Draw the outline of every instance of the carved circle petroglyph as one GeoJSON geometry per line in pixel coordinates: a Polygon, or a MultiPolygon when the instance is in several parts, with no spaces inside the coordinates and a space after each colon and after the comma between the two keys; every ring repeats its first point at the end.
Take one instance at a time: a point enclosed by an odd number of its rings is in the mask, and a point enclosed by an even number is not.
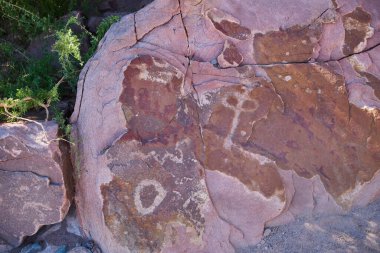
{"type": "Polygon", "coordinates": [[[167,192],[158,181],[154,180],[145,179],[140,182],[135,189],[134,196],[134,200],[135,206],[137,210],[141,215],[145,215],[150,214],[154,211],[157,206],[161,204],[161,203],[164,199],[167,193],[167,192]],[[149,186],[153,186],[158,193],[155,197],[153,202],[152,203],[149,207],[144,207],[141,200],[141,193],[144,188],[149,186]]]}

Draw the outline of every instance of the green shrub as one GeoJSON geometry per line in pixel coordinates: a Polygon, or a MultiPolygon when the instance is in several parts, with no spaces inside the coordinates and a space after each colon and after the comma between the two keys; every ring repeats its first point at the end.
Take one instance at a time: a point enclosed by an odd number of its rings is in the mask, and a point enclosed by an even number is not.
{"type": "Polygon", "coordinates": [[[41,33],[53,30],[57,19],[61,17],[78,6],[77,0],[65,0],[61,1],[51,0],[0,0],[0,29],[1,33],[11,33],[20,36],[19,41],[29,41],[37,35],[41,33]]]}
{"type": "Polygon", "coordinates": [[[72,88],[73,92],[75,92],[75,88],[81,66],[83,65],[82,59],[80,51],[80,41],[78,37],[73,33],[71,29],[66,26],[65,28],[56,32],[57,39],[53,47],[53,51],[57,52],[59,57],[59,61],[61,65],[62,69],[61,68],[61,73],[65,79],[70,85],[72,88]]]}
{"type": "Polygon", "coordinates": [[[48,16],[54,19],[60,18],[69,12],[75,9],[78,5],[77,0],[63,0],[59,1],[55,0],[17,0],[17,2],[20,2],[25,4],[28,6],[42,17],[48,17],[48,16]]]}
{"type": "Polygon", "coordinates": [[[57,52],[59,56],[59,61],[62,67],[62,71],[61,72],[66,81],[70,84],[74,92],[76,85],[80,70],[83,65],[82,57],[80,51],[80,40],[78,36],[73,33],[70,27],[73,23],[78,26],[82,29],[82,35],[88,35],[91,41],[89,51],[83,56],[85,63],[92,57],[95,52],[100,41],[108,30],[112,24],[120,20],[120,17],[116,16],[109,16],[102,21],[98,26],[96,34],[94,35],[87,30],[78,20],[77,17],[70,17],[67,22],[64,28],[56,32],[57,40],[53,47],[53,51],[57,52]]]}
{"type": "Polygon", "coordinates": [[[85,58],[86,61],[91,58],[96,51],[97,48],[100,41],[111,26],[113,24],[119,21],[121,17],[117,16],[110,16],[102,20],[97,29],[96,35],[92,35],[91,38],[91,45],[87,53],[84,58],[85,58]]]}
{"type": "MultiPolygon", "coordinates": [[[[52,55],[49,54],[38,60],[27,59],[19,60],[9,60],[4,63],[8,65],[6,70],[0,72],[0,112],[2,115],[0,119],[9,121],[14,119],[7,114],[9,113],[14,117],[21,116],[31,109],[48,107],[51,104],[59,100],[58,83],[60,77],[57,74],[57,70],[51,63],[52,59],[52,55]]],[[[1,43],[0,46],[0,55],[9,55],[9,57],[14,56],[14,49],[9,48],[9,44],[1,43]]]]}
{"type": "Polygon", "coordinates": [[[112,24],[116,23],[116,22],[120,21],[120,17],[118,16],[110,16],[102,20],[97,29],[96,35],[97,43],[102,39],[107,31],[108,31],[112,24]]]}
{"type": "Polygon", "coordinates": [[[71,130],[71,125],[69,125],[63,111],[61,111],[55,106],[53,106],[53,118],[57,123],[62,131],[62,133],[63,137],[68,138],[69,138],[71,130]]]}
{"type": "MultiPolygon", "coordinates": [[[[57,29],[54,33],[56,40],[50,53],[46,53],[44,57],[38,60],[28,58],[25,54],[23,49],[4,41],[0,41],[0,121],[11,121],[16,119],[32,109],[39,109],[44,108],[48,114],[48,107],[53,106],[65,94],[72,97],[75,95],[76,85],[80,71],[83,65],[83,58],[87,61],[95,52],[99,42],[104,36],[106,32],[113,23],[117,22],[120,18],[115,16],[111,16],[103,20],[99,26],[95,35],[91,34],[86,28],[81,25],[76,17],[70,17],[65,25],[59,29],[47,23],[45,24],[39,16],[20,6],[16,7],[13,6],[13,0],[5,4],[14,11],[11,15],[16,15],[17,10],[23,15],[35,18],[35,23],[42,22],[40,33],[47,27],[57,29]],[[74,34],[70,27],[73,24],[80,25],[83,34],[89,35],[91,41],[91,45],[90,49],[84,57],[81,56],[79,35],[74,34]],[[55,66],[53,52],[57,54],[60,66],[55,66]],[[70,91],[67,87],[71,87],[70,91]]],[[[66,135],[69,133],[70,129],[62,112],[54,110],[54,116],[66,135]]],[[[27,32],[28,28],[22,22],[19,28],[27,32]]],[[[4,0],[0,0],[0,4],[4,2],[4,0]]]]}
{"type": "Polygon", "coordinates": [[[28,1],[6,0],[0,0],[0,10],[1,18],[7,22],[2,22],[2,30],[10,30],[10,32],[17,33],[26,38],[29,39],[40,33],[47,31],[51,25],[51,20],[50,16],[41,17],[30,5],[28,1]]]}

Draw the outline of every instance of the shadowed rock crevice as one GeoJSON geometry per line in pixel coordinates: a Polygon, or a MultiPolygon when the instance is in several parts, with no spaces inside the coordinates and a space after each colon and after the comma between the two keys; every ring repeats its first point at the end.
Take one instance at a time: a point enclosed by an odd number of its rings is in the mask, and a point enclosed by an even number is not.
{"type": "MultiPolygon", "coordinates": [[[[178,0],[178,3],[181,20],[185,33],[187,42],[187,50],[189,55],[190,51],[190,48],[189,37],[187,29],[184,22],[184,18],[183,16],[181,4],[181,0],[178,0]]],[[[190,58],[189,61],[190,63],[190,58]]]]}
{"type": "Polygon", "coordinates": [[[133,19],[134,33],[136,42],[140,41],[139,40],[137,37],[137,33],[136,22],[136,13],[133,13],[133,19]]]}

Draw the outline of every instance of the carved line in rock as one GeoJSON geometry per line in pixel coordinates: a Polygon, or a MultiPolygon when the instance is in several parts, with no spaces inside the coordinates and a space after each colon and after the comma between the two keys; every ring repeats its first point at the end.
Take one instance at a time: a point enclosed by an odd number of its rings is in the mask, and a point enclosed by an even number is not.
{"type": "MultiPolygon", "coordinates": [[[[237,98],[234,96],[224,97],[222,103],[225,107],[231,109],[233,112],[233,117],[231,127],[229,133],[225,139],[224,138],[224,142],[223,147],[230,150],[233,143],[232,142],[232,138],[235,134],[235,132],[239,122],[241,113],[246,112],[254,112],[257,110],[258,106],[258,101],[257,101],[253,99],[249,99],[249,91],[246,87],[242,87],[243,93],[241,94],[234,93],[236,94],[237,98]],[[247,102],[251,102],[251,103],[248,107],[246,106],[247,102]]],[[[247,133],[243,129],[240,133],[243,137],[247,135],[247,133]]]]}

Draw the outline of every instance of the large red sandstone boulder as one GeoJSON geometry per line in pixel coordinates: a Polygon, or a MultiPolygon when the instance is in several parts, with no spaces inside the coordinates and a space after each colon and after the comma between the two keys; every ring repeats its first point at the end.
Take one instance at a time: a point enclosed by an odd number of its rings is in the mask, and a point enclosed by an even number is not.
{"type": "Polygon", "coordinates": [[[73,137],[76,141],[75,164],[79,172],[76,198],[80,220],[85,231],[100,244],[104,252],[232,252],[237,248],[257,243],[261,239],[264,226],[283,224],[292,220],[297,216],[320,212],[343,212],[354,206],[366,204],[380,196],[380,45],[380,2],[375,0],[267,1],[208,0],[200,1],[157,0],[136,13],[126,16],[107,33],[96,54],[86,65],[79,80],[76,108],[71,120],[74,125],[73,137]]]}
{"type": "Polygon", "coordinates": [[[58,125],[54,122],[47,122],[40,125],[33,123],[28,124],[16,123],[4,124],[0,125],[0,234],[0,242],[3,240],[14,246],[19,245],[25,237],[35,234],[41,226],[56,223],[62,221],[68,211],[70,205],[71,191],[72,183],[70,179],[71,175],[71,165],[67,147],[58,141],[58,125]]]}

